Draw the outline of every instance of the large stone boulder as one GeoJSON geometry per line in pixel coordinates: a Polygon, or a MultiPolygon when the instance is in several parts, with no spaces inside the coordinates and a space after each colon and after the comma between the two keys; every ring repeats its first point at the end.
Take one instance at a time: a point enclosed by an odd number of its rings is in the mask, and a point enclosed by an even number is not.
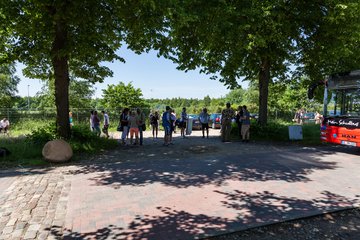
{"type": "Polygon", "coordinates": [[[59,139],[57,140],[53,140],[46,143],[43,148],[42,153],[43,157],[47,160],[54,163],[61,163],[70,160],[73,155],[73,152],[71,147],[66,141],[59,139]]]}

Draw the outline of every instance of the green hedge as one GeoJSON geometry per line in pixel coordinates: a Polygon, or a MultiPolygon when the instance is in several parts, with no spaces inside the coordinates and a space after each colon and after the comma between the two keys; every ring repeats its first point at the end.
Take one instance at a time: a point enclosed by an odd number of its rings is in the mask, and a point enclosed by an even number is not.
{"type": "MultiPolygon", "coordinates": [[[[270,121],[267,125],[263,126],[259,125],[256,121],[252,121],[250,129],[250,139],[258,141],[281,142],[290,142],[289,137],[289,132],[288,127],[294,124],[290,122],[278,121],[270,121]]],[[[320,144],[320,126],[315,124],[302,124],[303,136],[303,140],[298,142],[306,144],[320,144]]],[[[232,135],[234,139],[239,139],[238,134],[238,129],[237,124],[233,123],[232,128],[232,135]]]]}

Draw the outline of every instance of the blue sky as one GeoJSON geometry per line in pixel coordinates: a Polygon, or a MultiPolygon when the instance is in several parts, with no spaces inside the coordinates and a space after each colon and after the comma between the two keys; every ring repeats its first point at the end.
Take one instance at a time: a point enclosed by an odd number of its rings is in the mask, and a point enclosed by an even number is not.
{"type": "MultiPolygon", "coordinates": [[[[142,90],[144,98],[171,98],[176,97],[193,98],[197,98],[201,99],[207,95],[213,98],[217,98],[225,95],[230,91],[221,83],[210,79],[210,75],[201,74],[197,71],[182,72],[176,69],[176,65],[169,60],[162,58],[158,58],[155,51],[138,55],[124,47],[119,50],[120,55],[126,60],[126,64],[118,62],[104,64],[109,67],[114,73],[113,78],[106,78],[104,82],[95,84],[96,91],[95,96],[100,98],[102,94],[102,89],[106,89],[108,84],[118,84],[120,81],[126,83],[132,82],[133,86],[142,90]]],[[[18,95],[27,97],[29,89],[29,96],[34,96],[41,88],[42,82],[35,79],[27,79],[22,75],[21,70],[24,66],[18,63],[17,70],[17,74],[21,80],[18,86],[18,95]]]]}

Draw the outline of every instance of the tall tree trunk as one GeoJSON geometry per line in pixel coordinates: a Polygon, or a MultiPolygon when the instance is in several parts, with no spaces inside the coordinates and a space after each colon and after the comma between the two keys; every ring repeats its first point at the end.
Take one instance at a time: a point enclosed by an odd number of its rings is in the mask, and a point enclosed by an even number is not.
{"type": "Polygon", "coordinates": [[[69,74],[68,57],[61,52],[66,48],[67,36],[67,29],[65,21],[61,19],[57,19],[55,26],[55,37],[52,48],[51,52],[52,56],[52,62],[54,71],[55,79],[55,100],[57,115],[56,121],[58,134],[63,138],[68,139],[70,138],[69,110],[69,74]]]}
{"type": "Polygon", "coordinates": [[[263,58],[261,64],[259,75],[259,121],[260,125],[266,125],[267,123],[268,109],[268,92],[270,77],[270,62],[268,58],[263,58]]]}

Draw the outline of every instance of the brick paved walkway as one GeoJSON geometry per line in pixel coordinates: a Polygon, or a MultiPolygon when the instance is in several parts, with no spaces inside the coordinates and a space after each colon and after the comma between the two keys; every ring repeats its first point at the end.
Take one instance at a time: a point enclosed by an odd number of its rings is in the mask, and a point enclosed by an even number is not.
{"type": "MultiPolygon", "coordinates": [[[[229,151],[222,154],[218,152],[194,155],[190,157],[179,155],[178,148],[167,148],[148,142],[153,152],[141,153],[141,148],[120,149],[107,156],[102,156],[100,161],[83,163],[79,165],[22,173],[10,172],[0,176],[0,239],[191,239],[195,239],[257,226],[360,205],[360,158],[358,152],[344,148],[309,148],[233,143],[226,145],[229,151]]],[[[186,149],[200,149],[208,144],[209,149],[217,146],[217,140],[211,140],[207,143],[189,139],[186,149]]]]}
{"type": "Polygon", "coordinates": [[[8,177],[6,181],[12,180],[10,186],[0,194],[0,230],[1,234],[0,239],[55,239],[55,236],[49,234],[53,227],[58,226],[63,226],[65,218],[68,201],[68,197],[70,185],[70,181],[65,181],[63,173],[43,172],[44,173],[37,172],[33,174],[29,171],[28,174],[21,174],[8,177]]]}

